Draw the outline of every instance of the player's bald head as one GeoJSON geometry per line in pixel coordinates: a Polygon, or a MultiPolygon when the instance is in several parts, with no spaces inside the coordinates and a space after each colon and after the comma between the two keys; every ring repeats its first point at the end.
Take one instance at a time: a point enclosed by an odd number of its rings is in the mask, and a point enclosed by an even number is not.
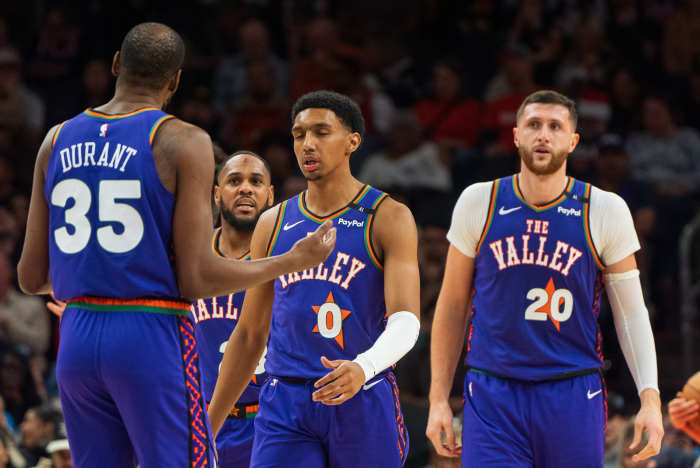
{"type": "Polygon", "coordinates": [[[217,167],[215,175],[215,181],[217,185],[221,184],[220,178],[228,172],[227,167],[234,164],[238,161],[247,158],[252,158],[258,160],[262,167],[266,185],[271,184],[271,169],[269,164],[265,158],[254,152],[245,150],[235,152],[229,156],[219,165],[217,167]]]}
{"type": "Polygon", "coordinates": [[[131,84],[157,89],[163,88],[175,75],[184,62],[185,50],[184,42],[178,33],[164,24],[152,22],[146,22],[134,26],[124,37],[120,50],[120,75],[131,84]]]}

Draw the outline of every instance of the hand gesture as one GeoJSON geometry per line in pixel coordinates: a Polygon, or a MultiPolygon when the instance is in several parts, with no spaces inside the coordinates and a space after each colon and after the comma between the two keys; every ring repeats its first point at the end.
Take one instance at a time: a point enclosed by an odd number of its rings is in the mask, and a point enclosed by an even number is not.
{"type": "Polygon", "coordinates": [[[312,394],[312,401],[318,401],[328,406],[339,405],[351,398],[360,390],[365,382],[365,374],[361,367],[355,362],[346,360],[338,360],[330,361],[325,356],[321,356],[321,361],[325,367],[333,370],[314,383],[314,387],[319,389],[312,394]]]}
{"type": "Polygon", "coordinates": [[[648,442],[640,451],[633,456],[633,462],[644,460],[656,455],[660,452],[661,444],[664,433],[658,393],[656,390],[646,389],[641,393],[642,406],[635,418],[633,440],[629,447],[630,451],[638,448],[642,439],[642,435],[645,430],[648,434],[648,442]],[[644,394],[649,392],[649,396],[644,394]]]}
{"type": "Polygon", "coordinates": [[[453,425],[453,413],[447,400],[438,402],[431,402],[429,410],[429,416],[426,430],[426,434],[438,454],[445,457],[455,458],[461,456],[461,447],[457,447],[453,425]]]}
{"type": "Polygon", "coordinates": [[[62,301],[56,299],[52,291],[51,296],[54,302],[46,302],[46,306],[48,310],[58,317],[61,318],[66,308],[66,303],[62,301]]]}
{"type": "Polygon", "coordinates": [[[291,250],[297,268],[293,271],[300,271],[306,269],[315,267],[324,261],[332,251],[335,245],[336,237],[336,230],[332,225],[331,220],[325,222],[320,226],[311,234],[297,241],[294,245],[291,250]]]}
{"type": "Polygon", "coordinates": [[[695,400],[687,400],[683,397],[683,393],[677,393],[677,397],[670,401],[668,405],[668,411],[670,420],[673,426],[677,429],[684,430],[687,424],[687,423],[700,415],[700,406],[695,400]]]}

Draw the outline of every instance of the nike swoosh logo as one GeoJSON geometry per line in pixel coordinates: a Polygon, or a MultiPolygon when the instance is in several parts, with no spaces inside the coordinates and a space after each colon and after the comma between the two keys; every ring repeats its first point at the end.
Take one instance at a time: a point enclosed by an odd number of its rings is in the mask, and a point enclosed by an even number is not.
{"type": "Polygon", "coordinates": [[[283,230],[286,231],[290,229],[303,222],[303,220],[301,220],[292,224],[291,225],[287,223],[283,226],[283,230]]]}
{"type": "Polygon", "coordinates": [[[506,210],[504,206],[501,206],[499,213],[501,215],[505,215],[520,209],[523,207],[519,206],[507,209],[506,210]]]}
{"type": "Polygon", "coordinates": [[[382,382],[384,380],[382,379],[381,379],[369,384],[362,385],[364,390],[368,390],[374,386],[382,382]]]}
{"type": "Polygon", "coordinates": [[[600,393],[601,393],[602,389],[599,390],[595,392],[591,393],[589,388],[589,390],[587,392],[587,396],[589,400],[591,399],[600,393]]]}

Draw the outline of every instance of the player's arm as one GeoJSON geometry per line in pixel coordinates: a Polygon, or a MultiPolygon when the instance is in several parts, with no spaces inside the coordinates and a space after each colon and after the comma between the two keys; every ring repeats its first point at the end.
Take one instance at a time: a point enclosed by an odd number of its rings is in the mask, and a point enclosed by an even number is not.
{"type": "Polygon", "coordinates": [[[298,241],[290,251],[278,256],[246,262],[217,257],[210,249],[211,233],[213,229],[211,213],[210,197],[214,171],[214,162],[212,144],[208,134],[195,126],[174,119],[162,127],[158,142],[160,151],[166,151],[174,157],[176,180],[176,199],[173,222],[173,238],[176,272],[180,294],[188,299],[211,297],[245,289],[283,274],[298,271],[318,265],[326,258],[333,248],[335,240],[335,232],[329,223],[325,223],[312,235],[298,241]]]}
{"type": "Polygon", "coordinates": [[[460,452],[456,444],[452,423],[453,415],[449,402],[449,396],[464,340],[468,318],[468,309],[474,270],[474,258],[464,254],[453,245],[449,246],[444,275],[434,314],[431,336],[431,382],[429,396],[430,407],[426,434],[433,444],[439,455],[456,458],[460,452]],[[444,443],[442,439],[443,432],[446,437],[444,443]]]}
{"type": "MultiPolygon", "coordinates": [[[[257,285],[247,290],[239,320],[226,346],[212,400],[208,410],[213,433],[217,434],[233,406],[247,386],[265,347],[270,329],[270,319],[274,294],[274,280],[257,285]]],[[[272,233],[279,208],[268,210],[262,214],[253,233],[250,251],[253,259],[266,257],[267,243],[272,233]]]]}
{"type": "Polygon", "coordinates": [[[51,290],[49,274],[48,234],[49,224],[49,207],[44,195],[45,178],[52,147],[52,140],[58,126],[54,126],[47,134],[38,151],[33,177],[32,191],[24,242],[21,256],[18,266],[18,282],[23,292],[27,294],[48,294],[51,290]]]}
{"type": "Polygon", "coordinates": [[[414,346],[418,336],[420,325],[419,317],[420,287],[417,253],[417,234],[415,222],[410,211],[406,206],[391,199],[386,199],[378,208],[372,229],[373,235],[373,242],[383,259],[384,273],[384,293],[388,318],[386,328],[371,347],[358,355],[354,361],[341,360],[331,361],[322,356],[323,365],[333,370],[317,381],[314,386],[320,389],[313,393],[312,399],[328,405],[338,405],[346,401],[357,393],[365,382],[394,364],[414,346]]]}
{"type": "Polygon", "coordinates": [[[647,309],[645,304],[634,252],[640,248],[630,211],[623,199],[614,194],[596,190],[591,192],[591,231],[594,245],[600,248],[601,261],[606,264],[605,279],[606,292],[609,300],[619,343],[640,397],[641,407],[635,419],[635,432],[631,448],[636,448],[642,439],[642,433],[647,430],[649,437],[648,443],[635,456],[635,460],[643,460],[659,453],[663,432],[660,397],[658,387],[657,363],[654,339],[647,309]]]}

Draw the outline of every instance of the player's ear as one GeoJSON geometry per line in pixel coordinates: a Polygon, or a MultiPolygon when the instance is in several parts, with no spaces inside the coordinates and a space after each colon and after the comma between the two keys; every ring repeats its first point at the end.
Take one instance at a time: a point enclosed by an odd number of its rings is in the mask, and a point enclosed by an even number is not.
{"type": "Polygon", "coordinates": [[[514,143],[517,149],[519,146],[518,129],[516,125],[516,127],[513,127],[513,131],[514,143]]]}
{"type": "Polygon", "coordinates": [[[115,77],[119,77],[120,65],[120,52],[116,51],[113,57],[113,60],[111,68],[112,75],[115,77]]]}
{"type": "Polygon", "coordinates": [[[573,151],[577,145],[580,139],[580,134],[576,133],[574,133],[571,140],[569,152],[573,152],[573,151]]]}
{"type": "Polygon", "coordinates": [[[269,206],[272,206],[274,203],[274,187],[275,186],[271,185],[268,188],[268,194],[269,206]]]}
{"type": "Polygon", "coordinates": [[[361,135],[357,132],[352,132],[354,133],[349,134],[348,141],[348,153],[352,153],[358,149],[361,143],[362,139],[361,135]]]}
{"type": "Polygon", "coordinates": [[[172,92],[170,93],[175,93],[179,86],[180,81],[182,72],[182,69],[178,69],[178,70],[174,76],[171,80],[168,86],[168,91],[172,92]]]}
{"type": "Polygon", "coordinates": [[[217,207],[220,207],[220,203],[221,193],[220,195],[221,190],[219,186],[215,184],[214,189],[214,202],[217,207]]]}

